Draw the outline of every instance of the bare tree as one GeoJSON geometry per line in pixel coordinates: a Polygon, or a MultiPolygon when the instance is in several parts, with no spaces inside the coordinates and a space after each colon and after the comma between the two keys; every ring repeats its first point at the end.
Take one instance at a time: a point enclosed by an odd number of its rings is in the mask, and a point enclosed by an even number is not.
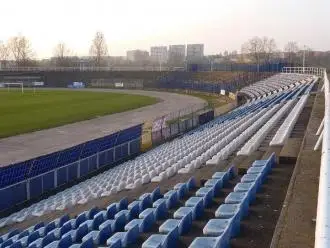
{"type": "Polygon", "coordinates": [[[54,56],[56,64],[56,65],[61,66],[69,66],[71,65],[71,61],[69,57],[71,55],[71,51],[70,50],[65,43],[61,42],[62,43],[57,44],[54,50],[54,56]]]}
{"type": "Polygon", "coordinates": [[[298,52],[299,52],[299,48],[297,42],[293,41],[290,41],[285,45],[284,50],[286,54],[286,57],[289,63],[294,63],[296,61],[298,52]]]}
{"type": "Polygon", "coordinates": [[[262,43],[263,49],[263,59],[265,63],[269,63],[274,59],[276,55],[277,47],[275,40],[273,38],[263,37],[262,41],[264,42],[262,43]]]}
{"type": "Polygon", "coordinates": [[[25,66],[29,64],[33,55],[33,54],[30,41],[24,36],[19,35],[19,36],[12,37],[9,41],[8,44],[9,49],[15,61],[17,66],[25,66]]]}
{"type": "Polygon", "coordinates": [[[90,48],[90,55],[94,57],[95,65],[97,66],[101,66],[102,64],[102,57],[107,55],[108,53],[108,51],[104,34],[101,32],[97,32],[93,40],[92,44],[90,48]]]}
{"type": "Polygon", "coordinates": [[[262,38],[258,37],[254,37],[242,45],[242,54],[245,54],[249,56],[252,61],[258,65],[262,63],[269,63],[275,57],[277,48],[275,40],[273,38],[263,37],[262,38]]]}
{"type": "Polygon", "coordinates": [[[1,66],[6,67],[7,61],[9,58],[10,52],[8,47],[5,43],[1,42],[0,43],[0,68],[1,66]]]}

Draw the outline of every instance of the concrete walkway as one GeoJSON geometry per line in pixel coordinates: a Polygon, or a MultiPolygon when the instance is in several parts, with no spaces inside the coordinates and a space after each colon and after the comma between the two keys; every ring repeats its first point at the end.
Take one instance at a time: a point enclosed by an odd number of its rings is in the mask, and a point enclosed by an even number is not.
{"type": "Polygon", "coordinates": [[[0,167],[13,163],[22,161],[53,152],[60,150],[97,138],[102,137],[115,132],[144,122],[191,106],[197,104],[201,105],[206,102],[199,98],[186,95],[182,95],[173,93],[149,91],[135,90],[121,90],[99,89],[85,89],[83,90],[118,92],[156,97],[161,101],[156,104],[125,112],[115,114],[53,128],[6,138],[0,140],[0,167]]]}

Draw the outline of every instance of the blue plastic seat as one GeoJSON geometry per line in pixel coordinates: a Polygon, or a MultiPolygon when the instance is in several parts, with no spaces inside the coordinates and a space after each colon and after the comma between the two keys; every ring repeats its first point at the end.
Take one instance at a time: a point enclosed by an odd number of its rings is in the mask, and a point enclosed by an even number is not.
{"type": "Polygon", "coordinates": [[[197,183],[195,177],[191,177],[187,182],[186,185],[187,183],[187,187],[188,191],[190,191],[196,188],[197,187],[197,183]]]}
{"type": "Polygon", "coordinates": [[[85,241],[80,244],[74,244],[69,247],[70,248],[94,248],[94,244],[92,238],[89,239],[85,241]]]}
{"type": "Polygon", "coordinates": [[[176,219],[180,219],[184,216],[189,212],[193,213],[192,214],[192,219],[195,220],[199,218],[203,215],[204,211],[204,202],[202,197],[190,197],[185,203],[185,207],[181,207],[175,212],[174,213],[174,218],[176,219]]]}
{"type": "Polygon", "coordinates": [[[159,199],[163,197],[160,191],[160,187],[158,186],[152,191],[151,195],[151,199],[153,203],[154,202],[159,199]]]}
{"type": "Polygon", "coordinates": [[[110,229],[112,233],[119,231],[123,231],[124,229],[125,224],[127,223],[125,213],[117,213],[115,219],[111,220],[107,220],[104,222],[99,226],[99,230],[106,228],[108,228],[110,229]]]}
{"type": "Polygon", "coordinates": [[[117,212],[121,211],[122,210],[127,209],[128,205],[128,200],[126,197],[122,199],[116,204],[117,208],[117,212]]]}
{"type": "Polygon", "coordinates": [[[56,228],[56,226],[55,222],[51,222],[49,223],[45,226],[45,230],[44,235],[48,234],[50,232],[56,228]]]}
{"type": "Polygon", "coordinates": [[[32,242],[28,247],[31,248],[40,248],[44,247],[49,244],[52,243],[52,242],[57,240],[57,239],[54,234],[55,233],[50,233],[45,236],[46,237],[40,238],[32,242]]]}
{"type": "Polygon", "coordinates": [[[58,227],[62,227],[64,224],[65,223],[70,220],[70,218],[67,214],[65,215],[64,215],[54,220],[56,226],[58,227]]]}
{"type": "Polygon", "coordinates": [[[2,236],[1,237],[3,241],[4,242],[11,238],[12,237],[18,234],[20,234],[20,230],[16,229],[15,229],[13,230],[12,230],[8,232],[2,236]]]}
{"type": "Polygon", "coordinates": [[[96,214],[100,211],[97,207],[92,207],[91,209],[83,212],[86,216],[88,220],[89,219],[93,219],[96,214]]]}
{"type": "Polygon", "coordinates": [[[25,236],[18,240],[22,245],[24,247],[26,247],[34,241],[38,239],[39,238],[41,238],[40,233],[37,231],[32,232],[29,236],[25,236]]]}
{"type": "MultiPolygon", "coordinates": [[[[29,230],[26,230],[22,231],[22,232],[18,234],[18,239],[20,239],[24,237],[26,237],[30,235],[30,233],[34,232],[32,231],[33,232],[29,232],[29,230]]],[[[1,240],[1,236],[0,239],[0,243],[2,243],[1,240]]]]}
{"type": "Polygon", "coordinates": [[[169,219],[164,222],[159,228],[159,232],[165,234],[166,234],[170,233],[173,229],[178,228],[179,235],[182,235],[187,233],[191,229],[192,223],[192,212],[190,211],[181,219],[169,219]]]}
{"type": "Polygon", "coordinates": [[[241,204],[242,217],[243,216],[247,216],[248,214],[249,203],[248,194],[245,192],[231,192],[225,199],[225,203],[228,204],[241,204]]]}
{"type": "Polygon", "coordinates": [[[161,203],[157,205],[157,207],[152,208],[148,208],[143,211],[139,214],[139,219],[141,219],[145,217],[145,216],[149,214],[149,212],[153,212],[155,219],[156,220],[160,220],[166,218],[168,215],[168,210],[166,206],[166,202],[164,201],[161,202],[161,203]]]}
{"type": "Polygon", "coordinates": [[[260,172],[261,176],[261,180],[263,184],[266,180],[268,173],[266,166],[261,166],[263,167],[251,167],[247,170],[247,174],[259,174],[260,172]]]}
{"type": "Polygon", "coordinates": [[[3,248],[11,246],[13,243],[14,245],[14,241],[11,239],[7,239],[7,240],[0,244],[0,248],[3,248]]]}
{"type": "Polygon", "coordinates": [[[62,227],[58,228],[57,228],[49,232],[50,233],[54,233],[55,237],[58,239],[60,239],[63,235],[72,230],[72,227],[70,222],[65,223],[62,227]]]}
{"type": "Polygon", "coordinates": [[[142,245],[142,248],[171,248],[176,247],[176,244],[179,236],[178,227],[177,227],[167,234],[154,234],[149,237],[142,245]]]}
{"type": "Polygon", "coordinates": [[[30,234],[35,231],[45,226],[44,222],[41,222],[37,224],[28,228],[27,230],[28,230],[30,234]]]}
{"type": "Polygon", "coordinates": [[[125,230],[126,231],[127,231],[134,227],[137,224],[139,227],[139,232],[141,233],[149,231],[152,227],[155,222],[155,218],[154,213],[153,211],[147,211],[149,212],[145,212],[143,215],[139,215],[139,217],[142,216],[144,217],[139,219],[134,219],[127,224],[126,223],[125,230]]]}
{"type": "Polygon", "coordinates": [[[125,247],[131,244],[135,243],[139,235],[139,229],[138,225],[136,225],[134,226],[126,232],[118,232],[116,233],[108,239],[106,243],[110,248],[125,247]]]}
{"type": "Polygon", "coordinates": [[[105,244],[105,243],[107,240],[112,234],[113,233],[111,229],[110,225],[106,226],[105,227],[98,231],[92,231],[87,234],[82,238],[82,242],[84,242],[90,239],[90,237],[93,241],[94,245],[100,245],[105,244]]]}
{"type": "Polygon", "coordinates": [[[203,187],[199,189],[198,189],[196,193],[196,196],[199,197],[203,197],[204,203],[204,207],[206,208],[210,206],[211,206],[214,195],[214,191],[213,188],[203,187]]]}
{"type": "Polygon", "coordinates": [[[85,222],[88,219],[85,212],[84,212],[80,214],[75,218],[77,219],[73,220],[70,220],[67,222],[71,222],[72,227],[75,228],[79,227],[81,223],[85,222]]]}
{"type": "Polygon", "coordinates": [[[250,182],[252,183],[237,183],[235,187],[234,188],[234,192],[246,192],[248,195],[249,201],[250,203],[255,201],[256,197],[257,185],[255,182],[250,182]]]}
{"type": "Polygon", "coordinates": [[[53,241],[53,242],[45,246],[45,248],[69,248],[73,243],[70,236],[67,236],[57,241],[53,241]]]}
{"type": "Polygon", "coordinates": [[[140,196],[138,201],[139,203],[140,208],[140,212],[141,212],[147,208],[150,208],[152,205],[151,195],[149,194],[144,194],[140,196]]]}
{"type": "Polygon", "coordinates": [[[179,200],[180,199],[182,199],[184,197],[188,190],[187,185],[186,183],[179,183],[174,186],[174,191],[175,189],[178,193],[179,200]]]}
{"type": "Polygon", "coordinates": [[[203,233],[205,236],[218,237],[224,234],[227,236],[228,240],[229,240],[231,236],[232,224],[232,219],[230,218],[228,219],[210,219],[204,227],[203,229],[203,233]]]}
{"type": "MultiPolygon", "coordinates": [[[[170,209],[176,206],[178,202],[178,192],[175,190],[169,190],[168,192],[164,194],[164,199],[166,199],[166,204],[168,209],[170,209]]],[[[159,200],[161,200],[160,198],[159,200]]]]}
{"type": "Polygon", "coordinates": [[[229,248],[229,241],[227,238],[227,234],[226,236],[225,234],[218,237],[199,237],[195,238],[191,244],[190,244],[189,248],[229,248]]]}
{"type": "Polygon", "coordinates": [[[226,184],[229,180],[229,173],[227,172],[216,172],[212,175],[212,179],[222,179],[224,184],[226,184]]]}
{"type": "Polygon", "coordinates": [[[216,209],[215,216],[216,218],[225,219],[232,218],[232,228],[231,232],[233,236],[234,237],[238,236],[240,232],[240,222],[242,217],[241,204],[221,204],[217,210],[216,209]]]}
{"type": "Polygon", "coordinates": [[[219,196],[221,192],[221,190],[223,187],[223,180],[221,179],[209,179],[205,182],[204,187],[213,188],[214,192],[214,196],[219,196]]]}
{"type": "Polygon", "coordinates": [[[258,174],[246,174],[241,178],[241,182],[244,183],[248,183],[255,182],[256,184],[256,191],[259,192],[261,188],[262,182],[261,177],[262,179],[262,174],[260,173],[258,174]]]}
{"type": "Polygon", "coordinates": [[[118,212],[115,216],[115,220],[119,215],[124,215],[125,217],[125,223],[126,223],[137,217],[139,213],[139,206],[137,203],[133,209],[127,210],[122,210],[118,212]]]}
{"type": "Polygon", "coordinates": [[[87,224],[79,226],[76,230],[72,230],[64,234],[62,237],[70,236],[72,241],[75,242],[81,242],[82,238],[89,232],[87,224]]]}

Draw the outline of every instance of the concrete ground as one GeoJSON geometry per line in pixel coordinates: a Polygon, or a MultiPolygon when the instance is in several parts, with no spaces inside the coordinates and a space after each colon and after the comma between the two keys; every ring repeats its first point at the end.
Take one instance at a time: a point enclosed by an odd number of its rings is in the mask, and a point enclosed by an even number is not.
{"type": "Polygon", "coordinates": [[[204,105],[205,101],[199,98],[186,95],[164,92],[133,90],[87,89],[83,90],[102,91],[117,92],[150,96],[158,98],[160,102],[156,104],[129,111],[101,117],[53,128],[6,138],[0,140],[0,165],[7,165],[13,163],[22,161],[60,150],[85,142],[89,140],[99,138],[115,132],[162,116],[196,104],[204,105]]]}
{"type": "Polygon", "coordinates": [[[275,230],[270,248],[288,248],[292,247],[309,248],[314,247],[315,235],[315,223],[317,204],[321,151],[314,151],[313,149],[318,137],[315,135],[324,115],[324,94],[319,92],[316,96],[313,108],[306,132],[290,183],[285,200],[283,204],[282,211],[275,230]]]}

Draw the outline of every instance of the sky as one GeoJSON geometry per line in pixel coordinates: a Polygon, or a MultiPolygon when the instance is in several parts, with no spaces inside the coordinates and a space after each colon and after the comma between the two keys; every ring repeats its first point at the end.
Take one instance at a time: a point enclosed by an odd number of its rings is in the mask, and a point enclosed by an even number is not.
{"type": "Polygon", "coordinates": [[[137,49],[150,50],[150,46],[157,45],[200,43],[205,43],[204,53],[208,55],[225,51],[240,50],[242,43],[255,36],[267,36],[275,39],[280,49],[289,41],[297,41],[300,46],[307,46],[319,51],[330,50],[330,0],[186,0],[168,0],[164,1],[154,0],[0,0],[0,41],[6,42],[10,37],[20,34],[29,38],[37,58],[43,58],[52,56],[56,44],[63,42],[78,56],[88,55],[89,48],[94,35],[98,31],[104,32],[108,46],[109,54],[113,56],[126,56],[126,50],[137,49]]]}

